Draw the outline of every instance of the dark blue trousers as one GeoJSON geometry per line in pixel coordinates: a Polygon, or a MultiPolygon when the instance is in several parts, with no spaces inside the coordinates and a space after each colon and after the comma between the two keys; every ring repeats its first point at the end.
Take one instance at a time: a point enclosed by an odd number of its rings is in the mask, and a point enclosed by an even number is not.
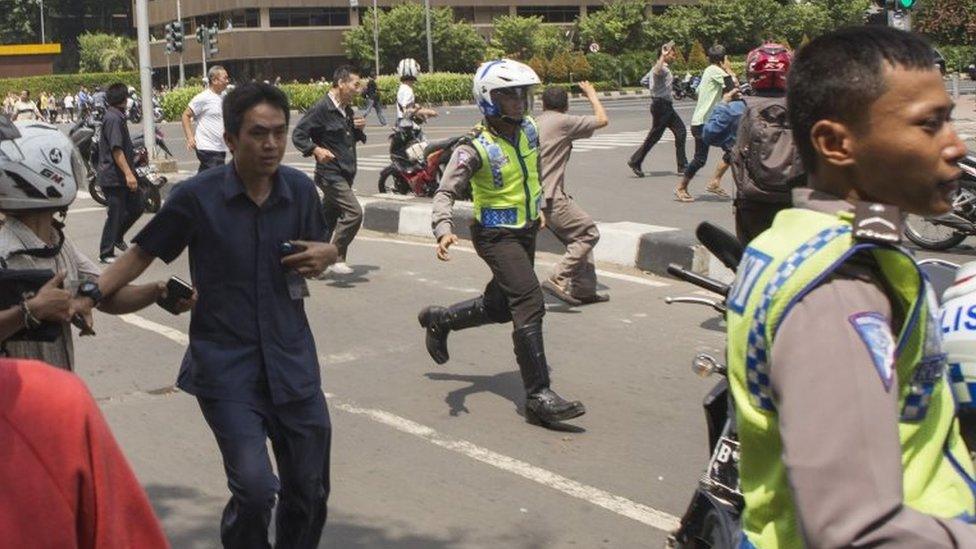
{"type": "Polygon", "coordinates": [[[266,394],[255,402],[238,402],[218,399],[198,398],[203,415],[213,431],[222,454],[229,487],[232,495],[224,510],[221,523],[221,541],[226,548],[270,548],[268,533],[272,509],[278,496],[275,546],[282,548],[313,548],[318,546],[327,515],[327,500],[330,489],[329,473],[330,463],[331,425],[323,393],[319,392],[304,400],[275,405],[266,394]],[[274,475],[266,444],[270,440],[281,481],[274,475]]]}

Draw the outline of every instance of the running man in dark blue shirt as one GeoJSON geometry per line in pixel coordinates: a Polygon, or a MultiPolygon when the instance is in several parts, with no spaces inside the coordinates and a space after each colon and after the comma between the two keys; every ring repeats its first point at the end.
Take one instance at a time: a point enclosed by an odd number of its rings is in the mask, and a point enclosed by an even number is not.
{"type": "Polygon", "coordinates": [[[279,496],[276,547],[317,547],[325,521],[329,482],[331,426],[322,389],[316,349],[302,303],[307,291],[302,278],[316,276],[337,258],[336,247],[325,242],[326,228],[318,196],[311,180],[299,171],[280,165],[287,143],[289,103],[281,91],[267,84],[245,84],[226,95],[223,105],[225,136],[234,159],[229,165],[201,173],[178,186],[152,221],[135,237],[133,246],[98,280],[102,292],[107,296],[142,273],[156,257],[170,263],[188,247],[196,303],[182,302],[184,309],[193,306],[189,345],[179,374],[178,387],[195,396],[222,452],[232,496],[223,513],[221,536],[226,547],[268,547],[268,529],[275,498],[279,496]],[[281,482],[275,477],[265,444],[270,437],[281,482]],[[306,249],[282,258],[281,245],[287,241],[306,249]]]}

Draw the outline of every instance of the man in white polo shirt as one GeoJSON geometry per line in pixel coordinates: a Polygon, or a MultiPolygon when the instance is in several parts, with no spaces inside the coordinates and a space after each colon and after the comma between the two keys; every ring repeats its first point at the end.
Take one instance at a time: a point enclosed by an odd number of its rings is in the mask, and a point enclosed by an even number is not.
{"type": "Polygon", "coordinates": [[[222,109],[223,94],[229,83],[228,72],[221,65],[213,65],[207,73],[209,86],[194,97],[181,117],[188,150],[195,150],[199,163],[198,173],[210,168],[224,165],[226,157],[227,148],[223,138],[224,128],[222,109]],[[196,120],[196,130],[192,128],[192,120],[196,120]]]}

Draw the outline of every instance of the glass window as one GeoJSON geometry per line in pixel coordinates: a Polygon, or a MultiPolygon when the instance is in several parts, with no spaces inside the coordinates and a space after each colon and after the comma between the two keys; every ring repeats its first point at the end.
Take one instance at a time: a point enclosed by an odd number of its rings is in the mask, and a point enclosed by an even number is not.
{"type": "Polygon", "coordinates": [[[238,28],[256,28],[260,26],[259,17],[259,9],[238,9],[233,11],[222,12],[220,15],[220,28],[226,30],[238,28]]]}
{"type": "Polygon", "coordinates": [[[542,16],[543,22],[552,23],[570,23],[575,21],[579,15],[579,6],[519,6],[517,9],[517,15],[522,16],[542,16]]]}
{"type": "Polygon", "coordinates": [[[350,25],[349,8],[273,8],[269,10],[271,27],[293,27],[316,26],[346,26],[350,25]]]}
{"type": "Polygon", "coordinates": [[[475,23],[475,6],[455,6],[452,8],[455,21],[461,21],[469,23],[475,23]]]}

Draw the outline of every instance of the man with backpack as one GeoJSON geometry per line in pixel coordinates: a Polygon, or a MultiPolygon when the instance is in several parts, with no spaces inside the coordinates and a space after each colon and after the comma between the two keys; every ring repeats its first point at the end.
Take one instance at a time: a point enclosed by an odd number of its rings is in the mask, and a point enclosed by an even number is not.
{"type": "Polygon", "coordinates": [[[703,138],[708,144],[722,148],[731,167],[736,187],[736,196],[734,202],[736,234],[742,243],[746,244],[770,226],[777,213],[791,205],[790,189],[804,173],[799,155],[794,145],[786,107],[786,78],[793,56],[784,45],[767,43],[749,52],[746,59],[748,81],[754,95],[746,97],[736,94],[726,94],[724,102],[716,107],[702,131],[703,138]]]}

